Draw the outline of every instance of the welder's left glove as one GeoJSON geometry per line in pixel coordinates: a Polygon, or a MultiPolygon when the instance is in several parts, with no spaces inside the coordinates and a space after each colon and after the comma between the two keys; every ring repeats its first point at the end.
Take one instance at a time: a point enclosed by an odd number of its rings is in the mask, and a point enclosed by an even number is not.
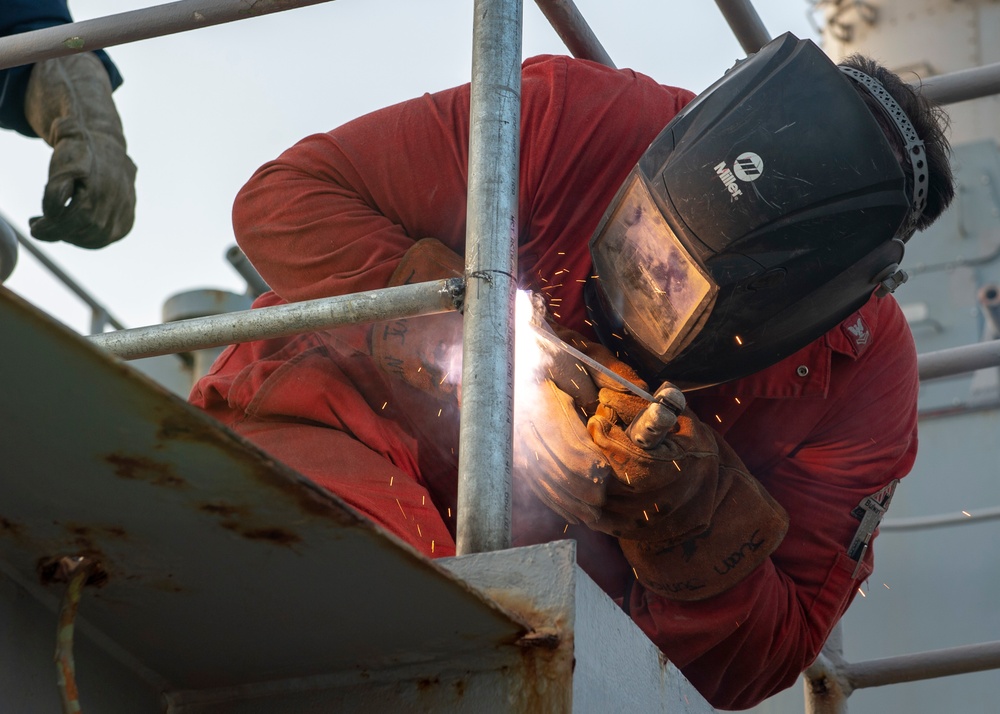
{"type": "MultiPolygon", "coordinates": [[[[381,369],[387,373],[400,377],[409,384],[439,399],[449,398],[457,394],[461,373],[462,335],[462,315],[453,312],[441,314],[400,319],[376,324],[372,327],[371,342],[372,354],[381,369]]],[[[387,287],[392,287],[447,278],[460,277],[464,274],[464,259],[435,238],[426,238],[418,241],[408,249],[388,282],[387,287]]]]}
{"type": "Polygon", "coordinates": [[[43,216],[30,219],[31,234],[39,240],[52,241],[62,240],[84,248],[100,248],[123,237],[131,230],[134,221],[136,167],[127,154],[121,121],[113,101],[111,83],[104,66],[94,53],[87,52],[38,62],[32,69],[25,97],[25,117],[35,132],[53,148],[48,181],[42,200],[43,216]]]}
{"type": "MultiPolygon", "coordinates": [[[[547,357],[535,389],[528,395],[520,394],[516,410],[514,451],[515,472],[543,503],[571,523],[591,524],[598,518],[604,501],[605,481],[613,472],[606,456],[593,441],[584,427],[586,419],[601,411],[610,419],[616,419],[617,411],[642,410],[649,403],[623,390],[622,386],[599,371],[589,369],[566,353],[539,339],[539,345],[547,357]],[[597,399],[599,394],[604,396],[603,403],[597,399]]],[[[551,329],[562,340],[644,390],[647,386],[632,367],[618,359],[604,346],[560,325],[550,323],[540,329],[551,329]]],[[[527,339],[531,335],[519,333],[517,339],[527,339]]]]}

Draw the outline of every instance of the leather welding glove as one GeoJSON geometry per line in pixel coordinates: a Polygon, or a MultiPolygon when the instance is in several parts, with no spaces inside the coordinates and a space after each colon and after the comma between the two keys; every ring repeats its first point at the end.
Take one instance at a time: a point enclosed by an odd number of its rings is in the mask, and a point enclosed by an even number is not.
{"type": "Polygon", "coordinates": [[[128,156],[121,122],[112,99],[112,88],[106,69],[96,55],[88,52],[39,62],[32,69],[25,96],[25,117],[34,131],[53,148],[48,181],[42,200],[42,216],[30,219],[31,233],[37,239],[47,241],[62,240],[84,248],[96,249],[118,240],[130,231],[134,221],[136,167],[128,156]]]}
{"type": "Polygon", "coordinates": [[[625,557],[634,568],[638,581],[655,593],[674,600],[702,600],[732,588],[769,557],[783,539],[788,527],[788,514],[751,475],[731,447],[688,408],[678,418],[674,431],[656,449],[642,449],[629,439],[622,424],[599,415],[588,421],[588,432],[610,465],[614,477],[606,479],[604,503],[592,528],[618,537],[625,557]]]}
{"type": "MultiPolygon", "coordinates": [[[[610,402],[627,409],[630,403],[623,387],[600,372],[586,367],[569,355],[543,340],[538,340],[547,360],[539,371],[539,378],[528,396],[519,394],[516,408],[514,452],[516,473],[543,503],[570,523],[592,524],[599,518],[605,495],[605,480],[613,475],[610,463],[585,430],[586,420],[597,411],[606,410],[614,418],[613,407],[599,403],[596,395],[608,393],[610,402]]],[[[558,337],[617,374],[645,389],[645,383],[631,367],[613,356],[603,345],[556,324],[548,324],[558,337]]],[[[643,408],[649,403],[637,397],[643,408]]]]}
{"type": "MultiPolygon", "coordinates": [[[[375,324],[372,329],[371,344],[372,355],[382,370],[402,378],[407,383],[439,399],[449,398],[457,394],[461,376],[462,334],[462,315],[454,312],[413,317],[375,324]]],[[[464,259],[435,238],[424,238],[407,250],[388,283],[389,287],[464,276],[464,259]]]]}

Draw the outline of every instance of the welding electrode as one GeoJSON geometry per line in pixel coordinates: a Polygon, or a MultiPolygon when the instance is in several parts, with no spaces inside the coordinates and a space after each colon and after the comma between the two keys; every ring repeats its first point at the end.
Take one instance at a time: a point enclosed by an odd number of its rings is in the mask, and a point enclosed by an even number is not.
{"type": "Polygon", "coordinates": [[[630,439],[643,449],[653,449],[660,445],[676,424],[677,416],[686,408],[686,400],[681,390],[669,382],[664,382],[653,396],[589,356],[560,339],[543,320],[544,310],[543,303],[532,298],[533,314],[530,324],[535,333],[551,344],[570,355],[590,369],[601,373],[609,379],[619,384],[628,391],[650,402],[649,406],[633,420],[626,431],[630,439]]]}
{"type": "Polygon", "coordinates": [[[655,393],[649,406],[634,419],[625,432],[632,441],[643,449],[650,450],[659,446],[676,425],[677,419],[686,407],[686,399],[680,389],[669,382],[664,382],[655,393]]]}

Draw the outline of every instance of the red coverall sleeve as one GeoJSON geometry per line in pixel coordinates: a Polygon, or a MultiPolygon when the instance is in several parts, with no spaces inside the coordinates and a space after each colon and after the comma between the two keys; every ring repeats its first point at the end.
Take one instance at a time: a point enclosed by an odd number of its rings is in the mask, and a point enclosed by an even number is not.
{"type": "MultiPolygon", "coordinates": [[[[830,407],[805,440],[765,473],[756,474],[771,494],[788,510],[791,522],[787,536],[771,558],[734,589],[702,602],[680,603],[662,598],[637,585],[630,600],[631,616],[714,706],[729,709],[744,709],[793,684],[798,675],[814,661],[829,634],[871,572],[873,560],[870,547],[860,567],[845,553],[860,523],[851,513],[864,498],[909,472],[916,454],[916,355],[906,322],[900,318],[883,321],[878,339],[857,361],[834,352],[829,397],[830,407]]],[[[781,425],[781,419],[796,419],[796,399],[789,399],[762,413],[766,424],[781,425]]]]}
{"type": "Polygon", "coordinates": [[[274,291],[288,302],[384,287],[404,252],[419,238],[436,237],[461,253],[458,239],[464,237],[468,124],[468,87],[460,87],[382,109],[324,134],[310,135],[258,170],[234,199],[233,220],[237,242],[274,291]]]}

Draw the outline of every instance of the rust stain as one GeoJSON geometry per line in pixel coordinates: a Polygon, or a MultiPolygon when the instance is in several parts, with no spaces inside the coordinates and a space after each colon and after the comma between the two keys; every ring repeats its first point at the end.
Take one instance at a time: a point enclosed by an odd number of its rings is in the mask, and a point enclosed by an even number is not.
{"type": "Polygon", "coordinates": [[[223,502],[207,502],[198,506],[198,510],[210,514],[230,518],[246,515],[245,508],[227,503],[223,502]]]}
{"type": "Polygon", "coordinates": [[[11,521],[3,517],[0,517],[0,533],[6,534],[15,537],[20,536],[23,530],[21,525],[11,521]]]}
{"type": "MultiPolygon", "coordinates": [[[[68,582],[65,570],[62,566],[62,562],[66,555],[42,557],[36,564],[36,571],[42,584],[46,586],[68,582]]],[[[109,575],[102,564],[100,552],[95,550],[90,552],[74,552],[71,557],[87,557],[96,561],[93,572],[88,577],[85,585],[101,588],[109,582],[109,575]]]]}
{"type": "Polygon", "coordinates": [[[154,485],[175,488],[182,488],[188,485],[186,481],[175,473],[171,467],[143,456],[114,453],[106,456],[103,459],[114,467],[116,476],[128,480],[138,480],[147,481],[154,485]]]}
{"type": "MultiPolygon", "coordinates": [[[[184,441],[223,452],[229,459],[237,461],[249,477],[267,488],[279,491],[293,501],[304,514],[330,519],[344,526],[367,525],[367,521],[348,507],[341,505],[339,499],[275,459],[251,446],[241,437],[220,423],[199,412],[192,414],[177,410],[173,404],[168,414],[161,411],[156,416],[158,424],[156,448],[163,449],[172,441],[184,441]]],[[[131,465],[126,463],[126,473],[131,465]]]]}
{"type": "Polygon", "coordinates": [[[219,436],[223,429],[222,425],[208,424],[199,419],[194,418],[189,414],[173,411],[172,413],[157,417],[158,421],[158,429],[156,435],[157,441],[170,441],[174,440],[198,442],[208,442],[217,441],[219,436]]]}
{"type": "Polygon", "coordinates": [[[433,678],[424,678],[417,681],[416,686],[419,691],[425,691],[432,688],[440,685],[440,680],[437,676],[433,678]]]}
{"type": "Polygon", "coordinates": [[[555,712],[570,712],[572,697],[572,678],[575,661],[572,655],[572,644],[567,648],[557,643],[555,647],[539,646],[521,648],[520,671],[520,686],[513,693],[516,711],[528,713],[549,714],[555,712]]]}
{"type": "Polygon", "coordinates": [[[220,524],[230,530],[249,540],[270,542],[280,546],[289,547],[302,542],[302,537],[292,531],[279,527],[270,527],[254,528],[232,521],[225,521],[220,524]]]}
{"type": "Polygon", "coordinates": [[[116,525],[93,526],[71,523],[67,523],[64,528],[71,534],[75,536],[75,543],[82,547],[93,548],[92,539],[104,537],[121,540],[127,539],[128,535],[126,531],[123,527],[116,525]]]}

